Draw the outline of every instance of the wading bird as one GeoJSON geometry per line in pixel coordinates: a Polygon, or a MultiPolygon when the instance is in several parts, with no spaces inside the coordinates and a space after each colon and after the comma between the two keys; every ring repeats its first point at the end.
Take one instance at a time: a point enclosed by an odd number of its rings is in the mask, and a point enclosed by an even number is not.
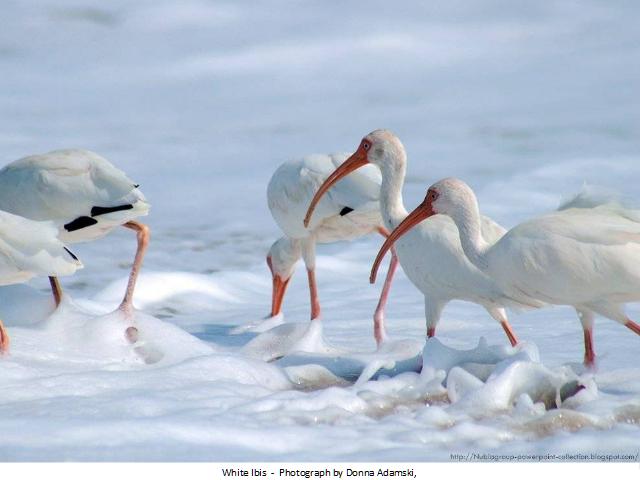
{"type": "MultiPolygon", "coordinates": [[[[267,189],[268,205],[273,217],[285,235],[272,244],[267,257],[267,263],[271,271],[273,280],[271,316],[277,316],[281,311],[283,299],[297,261],[302,257],[307,270],[311,304],[311,320],[320,319],[320,307],[315,276],[315,253],[316,243],[327,243],[354,239],[361,236],[377,232],[386,237],[389,233],[383,226],[379,207],[380,173],[373,167],[364,169],[335,185],[317,206],[317,216],[307,226],[303,226],[304,213],[315,192],[327,178],[346,158],[346,154],[311,155],[299,160],[288,161],[279,166],[272,176],[267,189]]],[[[374,335],[378,345],[385,339],[384,310],[396,265],[398,260],[393,254],[387,276],[374,317],[374,335]]]]}
{"type": "Polygon", "coordinates": [[[594,313],[621,323],[640,336],[640,326],[627,317],[623,309],[625,303],[640,300],[640,211],[624,208],[619,204],[611,202],[589,208],[568,208],[541,216],[516,226],[499,239],[488,239],[482,232],[478,202],[472,189],[461,180],[449,178],[439,181],[430,187],[424,200],[391,234],[380,251],[372,270],[372,278],[386,251],[415,226],[429,224],[425,220],[431,217],[435,220],[445,214],[455,222],[464,252],[469,261],[492,278],[508,300],[529,307],[540,307],[549,304],[573,306],[578,313],[584,332],[584,364],[593,365],[595,358],[592,333],[594,313]]]}
{"type": "MultiPolygon", "coordinates": [[[[116,227],[123,226],[136,232],[138,245],[125,295],[119,308],[129,317],[133,310],[132,300],[135,285],[150,235],[148,227],[134,219],[148,213],[149,205],[136,184],[104,158],[88,150],[71,149],[54,151],[45,154],[29,156],[10,163],[0,170],[0,209],[34,220],[43,221],[53,221],[59,230],[58,239],[69,244],[94,240],[105,236],[116,227]]],[[[59,304],[62,291],[56,276],[52,275],[50,280],[55,302],[59,304]]]]}
{"type": "MultiPolygon", "coordinates": [[[[493,281],[474,266],[465,256],[462,250],[455,225],[448,217],[440,216],[431,223],[426,223],[413,230],[396,244],[398,258],[403,269],[411,281],[424,294],[427,331],[427,337],[433,337],[444,306],[450,301],[456,299],[470,301],[484,306],[491,316],[501,324],[512,346],[518,342],[508,321],[505,310],[494,302],[498,291],[493,281]]],[[[313,198],[305,217],[305,225],[309,225],[313,218],[313,214],[326,193],[339,179],[348,179],[352,173],[370,164],[379,168],[382,174],[382,183],[380,193],[380,208],[386,229],[393,230],[408,216],[401,197],[406,171],[407,158],[404,147],[398,138],[388,130],[375,130],[362,140],[356,152],[343,163],[326,179],[313,198]]],[[[485,237],[495,241],[504,234],[505,229],[486,217],[481,217],[480,226],[485,237]]]]}
{"type": "MultiPolygon", "coordinates": [[[[55,226],[50,222],[38,222],[26,219],[0,210],[0,285],[6,285],[25,282],[35,276],[59,276],[72,274],[83,265],[74,254],[57,238],[58,232],[55,226]]],[[[9,347],[9,335],[0,319],[0,353],[6,352],[9,347]]]]}

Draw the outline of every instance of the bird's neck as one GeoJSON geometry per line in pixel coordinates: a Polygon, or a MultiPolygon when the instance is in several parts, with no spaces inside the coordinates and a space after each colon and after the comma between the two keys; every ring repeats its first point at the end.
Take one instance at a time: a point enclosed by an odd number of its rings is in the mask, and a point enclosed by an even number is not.
{"type": "Polygon", "coordinates": [[[396,162],[386,162],[381,166],[382,176],[382,181],[380,195],[380,208],[384,223],[387,229],[392,230],[409,214],[403,205],[402,193],[406,172],[406,162],[400,161],[396,162]]]}
{"type": "Polygon", "coordinates": [[[278,260],[275,264],[277,270],[276,272],[283,278],[288,278],[293,274],[296,264],[302,255],[302,240],[284,236],[276,242],[277,248],[275,252],[278,256],[278,260]]]}
{"type": "Polygon", "coordinates": [[[486,256],[487,251],[491,245],[483,238],[481,230],[481,218],[477,201],[474,197],[468,204],[461,207],[451,216],[458,229],[462,248],[470,262],[482,271],[486,271],[488,267],[486,256]]]}

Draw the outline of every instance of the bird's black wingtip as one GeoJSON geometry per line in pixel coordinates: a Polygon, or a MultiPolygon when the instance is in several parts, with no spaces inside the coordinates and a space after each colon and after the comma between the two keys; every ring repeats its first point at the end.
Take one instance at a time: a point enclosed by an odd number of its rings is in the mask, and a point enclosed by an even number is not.
{"type": "Polygon", "coordinates": [[[76,261],[79,261],[79,259],[70,249],[65,246],[63,246],[64,250],[76,261]]]}
{"type": "Polygon", "coordinates": [[[353,211],[354,211],[354,209],[350,207],[346,206],[340,211],[340,216],[345,216],[353,211]]]}
{"type": "Polygon", "coordinates": [[[113,207],[104,207],[96,206],[92,207],[91,212],[91,217],[94,217],[106,214],[125,210],[129,210],[134,208],[132,204],[126,204],[113,207]]]}
{"type": "Polygon", "coordinates": [[[98,221],[90,217],[85,216],[81,216],[68,223],[64,225],[65,230],[70,232],[84,228],[94,225],[98,223],[98,221]]]}

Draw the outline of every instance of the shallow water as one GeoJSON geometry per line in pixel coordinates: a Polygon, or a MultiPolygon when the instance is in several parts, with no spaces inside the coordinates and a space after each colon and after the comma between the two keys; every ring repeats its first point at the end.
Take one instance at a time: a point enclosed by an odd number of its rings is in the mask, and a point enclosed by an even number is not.
{"type": "MultiPolygon", "coordinates": [[[[141,352],[122,342],[119,323],[105,314],[120,301],[135,246],[133,235],[123,229],[98,242],[74,246],[87,267],[62,283],[76,303],[48,320],[47,280],[33,281],[34,288],[10,287],[0,290],[1,311],[12,336],[12,354],[0,361],[0,460],[116,459],[121,460],[356,460],[449,459],[450,451],[548,452],[585,451],[622,453],[637,450],[640,371],[635,360],[640,340],[612,321],[597,320],[595,336],[600,365],[593,375],[581,370],[582,334],[572,311],[566,308],[511,315],[514,331],[538,348],[543,366],[555,373],[567,367],[596,386],[578,402],[547,412],[521,398],[502,410],[450,402],[439,382],[432,383],[408,367],[356,383],[358,373],[373,361],[372,316],[380,286],[367,285],[369,267],[379,245],[379,238],[319,247],[318,278],[323,311],[322,343],[342,352],[332,369],[308,366],[321,361],[288,354],[275,363],[255,359],[240,350],[259,333],[230,334],[239,325],[260,320],[269,309],[270,279],[263,259],[271,242],[280,235],[266,208],[266,183],[279,162],[314,152],[350,151],[373,128],[388,127],[402,138],[410,157],[404,203],[413,208],[433,181],[454,174],[476,188],[483,211],[506,226],[554,207],[588,182],[638,198],[640,123],[635,86],[640,83],[638,9],[634,3],[485,1],[478,5],[370,2],[345,4],[278,2],[261,5],[190,0],[86,2],[49,0],[35,4],[13,1],[4,4],[0,43],[0,145],[5,163],[28,154],[66,147],[84,147],[100,152],[138,181],[154,207],[147,219],[154,233],[135,301],[142,314],[138,320],[146,327],[141,352]]],[[[507,345],[500,328],[477,306],[454,301],[445,311],[438,329],[439,340],[458,351],[474,348],[483,335],[492,346],[507,345]]],[[[393,287],[386,317],[391,340],[421,345],[424,335],[423,300],[401,272],[393,287]]],[[[309,305],[303,271],[297,272],[285,302],[285,321],[306,325],[309,305]]],[[[636,304],[629,315],[640,317],[636,304]]]]}

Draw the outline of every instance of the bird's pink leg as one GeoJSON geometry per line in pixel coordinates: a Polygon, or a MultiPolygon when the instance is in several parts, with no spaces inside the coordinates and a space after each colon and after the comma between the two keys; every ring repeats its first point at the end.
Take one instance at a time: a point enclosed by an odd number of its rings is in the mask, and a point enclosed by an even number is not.
{"type": "Polygon", "coordinates": [[[583,329],[584,335],[584,346],[585,350],[584,357],[584,364],[589,367],[592,367],[595,363],[595,351],[593,343],[593,337],[592,328],[588,327],[583,329]]]}
{"type": "MultiPolygon", "coordinates": [[[[391,247],[392,255],[382,291],[374,315],[374,335],[377,345],[380,346],[387,336],[384,321],[384,310],[387,302],[392,280],[398,265],[398,260],[395,247],[391,247]]],[[[389,236],[389,232],[381,227],[377,230],[385,238],[389,236]]]]}
{"type": "Polygon", "coordinates": [[[487,311],[493,318],[499,322],[503,329],[510,342],[511,346],[516,346],[518,343],[517,337],[510,324],[507,317],[504,309],[495,307],[487,307],[487,311]]]}
{"type": "MultiPolygon", "coordinates": [[[[119,309],[123,311],[127,316],[131,316],[133,309],[132,301],[134,289],[148,244],[150,235],[149,227],[136,221],[131,221],[122,225],[125,227],[136,231],[138,245],[133,265],[131,270],[125,295],[119,309]]],[[[129,327],[126,332],[126,336],[131,342],[135,342],[137,338],[137,329],[134,327],[129,327]]]]}
{"type": "Polygon", "coordinates": [[[640,335],[640,325],[627,318],[627,320],[624,325],[635,333],[639,335],[640,335]]]}
{"type": "Polygon", "coordinates": [[[397,269],[398,263],[398,259],[394,247],[392,247],[392,255],[387,274],[380,297],[379,301],[374,314],[374,334],[378,347],[383,342],[387,335],[384,323],[384,313],[394,274],[397,269]]]}
{"type": "Polygon", "coordinates": [[[503,321],[502,320],[501,325],[507,336],[512,346],[516,346],[518,343],[517,337],[516,336],[508,321],[503,321]]]}
{"type": "Polygon", "coordinates": [[[56,307],[60,306],[62,295],[62,289],[57,277],[53,276],[50,276],[49,279],[56,307]]]}
{"type": "Polygon", "coordinates": [[[8,352],[9,346],[9,336],[6,330],[2,321],[0,319],[0,354],[4,354],[4,353],[8,352]]]}
{"type": "Polygon", "coordinates": [[[307,269],[308,280],[310,293],[311,311],[311,320],[319,319],[320,315],[320,306],[314,269],[307,269]]]}
{"type": "Polygon", "coordinates": [[[434,326],[432,326],[427,328],[427,338],[430,338],[435,337],[435,333],[436,327],[434,326]]]}

